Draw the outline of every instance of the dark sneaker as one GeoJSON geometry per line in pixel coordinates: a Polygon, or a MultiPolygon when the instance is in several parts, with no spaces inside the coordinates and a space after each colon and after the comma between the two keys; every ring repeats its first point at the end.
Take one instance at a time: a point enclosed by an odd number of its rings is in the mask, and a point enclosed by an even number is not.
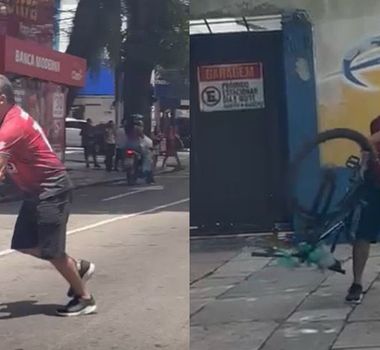
{"type": "Polygon", "coordinates": [[[360,304],[363,296],[363,289],[361,285],[353,283],[349,289],[346,298],[345,297],[346,302],[357,304],[360,304]]]}
{"type": "Polygon", "coordinates": [[[73,316],[86,315],[91,314],[95,312],[97,308],[96,303],[93,297],[91,295],[91,299],[84,299],[76,297],[74,298],[65,306],[56,310],[57,315],[66,317],[73,316]]]}
{"type": "MultiPolygon", "coordinates": [[[[91,278],[95,271],[95,264],[92,263],[84,260],[80,260],[77,264],[78,271],[81,278],[82,278],[83,282],[86,282],[91,278]]],[[[71,298],[72,297],[74,296],[74,292],[71,286],[67,293],[67,296],[71,298]]]]}

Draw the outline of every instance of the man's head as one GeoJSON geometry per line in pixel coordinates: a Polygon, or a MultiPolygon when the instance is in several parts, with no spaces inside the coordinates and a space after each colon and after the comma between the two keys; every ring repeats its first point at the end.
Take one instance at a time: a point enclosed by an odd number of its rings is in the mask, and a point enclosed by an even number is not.
{"type": "Polygon", "coordinates": [[[139,120],[134,122],[134,128],[137,134],[137,135],[141,136],[144,135],[144,125],[143,121],[139,120]]]}
{"type": "Polygon", "coordinates": [[[373,120],[372,121],[370,124],[370,129],[371,135],[372,135],[380,131],[380,116],[377,117],[373,120]]]}
{"type": "Polygon", "coordinates": [[[13,88],[11,83],[8,78],[3,75],[0,75],[0,119],[3,119],[6,114],[9,110],[15,103],[15,97],[13,88]]]}
{"type": "Polygon", "coordinates": [[[89,118],[85,121],[87,121],[87,124],[92,125],[93,123],[91,119],[89,118]]]}

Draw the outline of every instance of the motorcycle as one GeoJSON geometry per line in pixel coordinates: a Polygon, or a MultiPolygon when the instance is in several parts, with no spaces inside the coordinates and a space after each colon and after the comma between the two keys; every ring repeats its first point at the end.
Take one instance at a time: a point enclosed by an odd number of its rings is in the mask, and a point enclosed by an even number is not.
{"type": "Polygon", "coordinates": [[[141,177],[142,169],[142,154],[135,150],[136,149],[127,148],[125,152],[125,164],[126,176],[127,184],[130,185],[135,185],[139,177],[141,177]]]}

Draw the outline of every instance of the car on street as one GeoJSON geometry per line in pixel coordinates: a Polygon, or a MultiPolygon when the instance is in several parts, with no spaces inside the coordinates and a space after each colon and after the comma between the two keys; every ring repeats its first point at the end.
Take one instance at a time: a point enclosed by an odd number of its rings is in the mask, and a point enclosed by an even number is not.
{"type": "MultiPolygon", "coordinates": [[[[82,141],[81,132],[86,124],[87,121],[73,118],[66,118],[65,124],[66,132],[66,148],[82,148],[82,141]]],[[[104,140],[105,126],[104,122],[94,126],[95,132],[95,145],[97,154],[105,154],[105,147],[104,140]]]]}
{"type": "Polygon", "coordinates": [[[86,124],[86,120],[80,120],[72,118],[66,118],[65,124],[66,134],[66,147],[72,147],[76,148],[78,147],[82,147],[82,139],[81,134],[80,136],[82,130],[86,124]]]}

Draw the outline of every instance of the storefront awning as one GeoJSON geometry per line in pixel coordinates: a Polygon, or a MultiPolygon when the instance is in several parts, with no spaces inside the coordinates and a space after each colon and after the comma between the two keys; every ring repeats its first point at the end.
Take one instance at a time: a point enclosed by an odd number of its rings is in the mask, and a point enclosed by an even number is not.
{"type": "Polygon", "coordinates": [[[21,40],[8,36],[0,36],[0,73],[10,73],[56,83],[69,86],[82,87],[85,85],[86,63],[85,59],[55,51],[29,41],[21,40]]]}

